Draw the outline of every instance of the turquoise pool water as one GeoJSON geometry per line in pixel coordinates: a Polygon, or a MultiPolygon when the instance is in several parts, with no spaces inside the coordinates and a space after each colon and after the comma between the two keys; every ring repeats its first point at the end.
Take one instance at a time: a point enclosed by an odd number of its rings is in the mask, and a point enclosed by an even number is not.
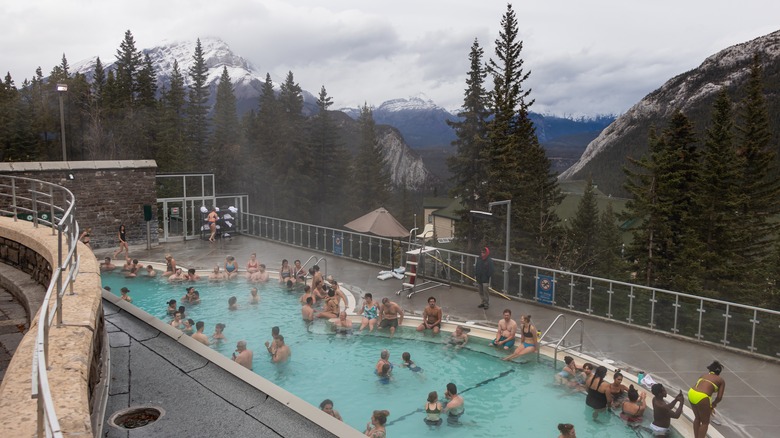
{"type": "MultiPolygon", "coordinates": [[[[491,437],[527,436],[532,437],[557,436],[557,423],[574,423],[579,436],[637,437],[650,435],[649,431],[630,429],[615,415],[602,415],[599,422],[594,422],[581,394],[571,392],[554,384],[552,362],[547,359],[538,364],[534,355],[525,363],[509,363],[498,360],[499,355],[482,340],[472,337],[467,348],[457,352],[445,350],[441,344],[449,335],[422,335],[409,328],[400,328],[393,340],[382,332],[370,334],[366,332],[349,336],[332,334],[326,321],[316,321],[309,326],[301,320],[298,295],[279,288],[275,281],[259,286],[260,304],[249,304],[251,284],[242,279],[224,283],[199,282],[185,284],[169,284],[165,279],[125,278],[116,273],[102,275],[103,286],[110,286],[117,296],[121,287],[129,287],[134,305],[167,322],[171,319],[166,315],[167,301],[173,299],[179,301],[190,284],[200,291],[202,304],[186,305],[188,318],[205,321],[207,334],[212,335],[216,323],[224,323],[227,341],[211,347],[229,357],[235,349],[236,340],[246,340],[254,355],[253,367],[255,372],[315,406],[329,397],[346,422],[362,432],[374,409],[389,409],[388,436],[491,437]],[[455,382],[464,398],[466,410],[460,427],[443,426],[431,428],[424,424],[422,408],[430,391],[437,391],[441,400],[448,382],[455,382]],[[272,364],[262,343],[271,339],[270,329],[278,325],[292,351],[292,360],[282,365],[272,364]],[[388,349],[395,367],[390,384],[380,384],[373,371],[382,349],[388,349]],[[412,358],[423,371],[416,373],[400,366],[402,352],[410,352],[412,358]],[[239,310],[228,310],[227,300],[232,296],[238,297],[239,310]]],[[[650,424],[651,416],[647,413],[644,425],[650,424]]]]}

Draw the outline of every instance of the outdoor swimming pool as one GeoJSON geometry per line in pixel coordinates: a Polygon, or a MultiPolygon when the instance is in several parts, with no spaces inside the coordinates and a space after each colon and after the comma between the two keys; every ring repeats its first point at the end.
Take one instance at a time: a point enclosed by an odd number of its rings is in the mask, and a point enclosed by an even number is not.
{"type": "MultiPolygon", "coordinates": [[[[630,429],[615,415],[601,415],[599,423],[592,421],[590,409],[585,406],[584,395],[554,385],[552,363],[548,359],[537,364],[535,356],[527,358],[528,364],[509,363],[497,360],[501,354],[486,345],[487,341],[472,337],[467,348],[458,352],[446,351],[441,344],[449,335],[421,335],[410,328],[402,327],[392,340],[385,332],[346,336],[332,334],[324,319],[307,326],[301,319],[297,293],[288,293],[274,281],[258,286],[261,302],[256,305],[249,304],[249,291],[252,286],[243,279],[222,283],[201,282],[170,284],[163,278],[152,279],[144,278],[125,279],[120,273],[102,275],[103,284],[119,295],[120,287],[129,287],[134,305],[167,322],[166,302],[171,299],[181,300],[187,286],[194,285],[201,295],[202,304],[187,306],[187,317],[206,322],[206,333],[212,335],[216,323],[225,323],[227,341],[212,347],[229,358],[235,349],[236,341],[245,339],[254,354],[253,371],[317,407],[323,399],[331,398],[347,424],[362,432],[374,409],[389,409],[388,436],[490,437],[519,436],[557,436],[557,423],[573,423],[580,436],[596,436],[625,437],[650,436],[649,432],[630,429]],[[454,382],[464,397],[466,410],[460,427],[444,425],[433,429],[424,424],[422,408],[430,391],[437,391],[441,400],[448,382],[454,382]],[[293,353],[290,362],[282,365],[272,365],[262,343],[271,339],[270,330],[278,325],[293,353]],[[373,371],[382,349],[388,349],[395,367],[390,384],[380,384],[373,371]],[[423,371],[418,373],[400,367],[401,353],[406,351],[423,371]],[[238,298],[239,310],[230,311],[226,302],[231,295],[238,298]]],[[[645,424],[652,418],[648,412],[645,424]]]]}

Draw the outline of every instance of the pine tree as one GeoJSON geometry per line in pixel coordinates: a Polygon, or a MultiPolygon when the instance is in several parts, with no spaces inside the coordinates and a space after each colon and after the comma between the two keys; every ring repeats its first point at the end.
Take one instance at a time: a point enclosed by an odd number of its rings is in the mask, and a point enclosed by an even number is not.
{"type": "Polygon", "coordinates": [[[156,158],[159,170],[165,172],[180,170],[186,171],[193,170],[192,160],[185,158],[193,156],[187,137],[185,114],[185,93],[184,78],[179,68],[177,61],[174,61],[169,88],[162,93],[161,104],[161,114],[160,132],[156,149],[157,153],[156,158]]]}
{"type": "Polygon", "coordinates": [[[446,161],[452,176],[451,180],[453,185],[449,195],[461,199],[463,208],[455,212],[461,217],[456,233],[457,240],[466,242],[465,249],[468,253],[476,250],[476,243],[484,240],[484,226],[480,227],[469,212],[473,210],[487,210],[486,189],[484,183],[487,176],[486,161],[482,151],[487,147],[487,133],[486,128],[488,115],[487,104],[487,93],[484,87],[487,72],[482,64],[483,50],[475,38],[469,53],[470,68],[467,74],[465,95],[462,110],[457,114],[461,121],[447,121],[453,129],[457,138],[452,143],[458,151],[446,161]]]}
{"type": "MultiPolygon", "coordinates": [[[[507,10],[502,19],[500,35],[496,42],[495,52],[497,60],[490,59],[486,68],[493,78],[494,86],[490,96],[493,119],[488,125],[489,145],[482,152],[487,161],[487,201],[512,200],[512,248],[538,262],[560,253],[557,246],[560,235],[560,222],[555,210],[563,198],[550,164],[535,134],[528,112],[534,100],[528,100],[531,90],[524,90],[523,84],[531,74],[523,71],[523,60],[520,56],[523,44],[518,38],[518,24],[512,5],[508,3],[507,10]]],[[[502,235],[496,230],[496,236],[502,235]]]]}
{"type": "Polygon", "coordinates": [[[94,99],[99,103],[102,95],[103,88],[106,83],[106,73],[104,69],[103,65],[99,57],[97,57],[92,81],[92,94],[94,99]]]}
{"type": "Polygon", "coordinates": [[[208,106],[209,92],[207,81],[208,68],[205,61],[202,46],[198,37],[193,57],[194,63],[189,69],[188,73],[190,78],[189,93],[189,100],[187,108],[188,122],[188,140],[191,145],[191,150],[194,155],[196,162],[204,162],[211,158],[207,154],[206,146],[208,137],[209,128],[207,115],[209,110],[208,106]]]}
{"type": "Polygon", "coordinates": [[[261,89],[256,116],[252,120],[248,127],[247,144],[252,188],[251,192],[255,194],[255,205],[267,214],[278,218],[277,200],[282,205],[281,199],[276,196],[276,185],[282,172],[282,167],[286,165],[286,161],[282,157],[277,141],[280,137],[279,130],[279,108],[270,74],[267,73],[261,89]]]}
{"type": "Polygon", "coordinates": [[[626,265],[622,258],[623,244],[621,237],[621,231],[617,224],[611,201],[602,213],[599,219],[596,243],[594,274],[602,277],[619,280],[626,279],[626,265]]]}
{"type": "Polygon", "coordinates": [[[739,179],[740,175],[739,162],[734,142],[734,118],[731,102],[725,89],[718,94],[713,107],[711,123],[706,132],[705,144],[702,152],[700,196],[699,229],[703,250],[700,255],[703,270],[706,274],[703,279],[703,289],[711,294],[718,290],[723,291],[736,289],[740,283],[748,261],[734,251],[740,244],[739,230],[742,225],[737,213],[740,203],[739,179]]]}
{"type": "Polygon", "coordinates": [[[388,198],[391,181],[389,173],[385,165],[385,159],[377,139],[375,124],[372,110],[364,103],[358,121],[360,132],[359,149],[357,155],[353,157],[352,166],[352,181],[361,183],[351,185],[352,194],[351,211],[351,216],[365,213],[384,205],[388,198]]]}
{"type": "Polygon", "coordinates": [[[736,250],[740,256],[745,258],[750,269],[746,276],[749,283],[743,284],[745,295],[741,302],[759,305],[764,301],[766,279],[770,276],[769,272],[775,269],[771,264],[774,249],[776,245],[779,224],[776,219],[780,211],[780,181],[776,164],[776,142],[773,144],[765,95],[763,89],[763,70],[759,55],[755,55],[751,67],[745,96],[740,106],[737,127],[738,132],[737,141],[738,155],[740,159],[740,168],[739,191],[743,195],[738,209],[743,226],[739,246],[736,250]]]}
{"type": "MultiPolygon", "coordinates": [[[[338,205],[344,200],[344,188],[349,176],[347,172],[347,154],[332,116],[328,111],[333,103],[332,97],[328,96],[325,86],[323,85],[317,98],[318,114],[313,118],[310,140],[312,147],[313,161],[323,166],[315,166],[318,170],[316,178],[319,182],[316,197],[322,205],[338,205]]],[[[346,218],[341,211],[333,209],[318,208],[314,211],[317,224],[329,226],[341,226],[346,218]]]]}
{"type": "Polygon", "coordinates": [[[240,184],[237,180],[233,169],[234,163],[237,163],[241,154],[239,147],[239,123],[236,106],[236,99],[232,82],[226,66],[223,70],[218,85],[214,110],[213,123],[214,130],[210,142],[211,171],[215,174],[217,185],[229,191],[239,190],[240,184]]]}
{"type": "Polygon", "coordinates": [[[158,89],[157,84],[157,78],[154,67],[148,54],[146,54],[137,75],[137,88],[138,96],[137,100],[138,106],[151,109],[155,108],[157,104],[156,98],[158,89]]]}
{"type": "Polygon", "coordinates": [[[598,237],[599,221],[599,213],[595,190],[592,180],[588,178],[583,196],[580,200],[575,216],[568,231],[568,240],[570,247],[567,257],[569,261],[568,266],[572,271],[592,276],[596,265],[598,255],[596,246],[598,237]]]}
{"type": "Polygon", "coordinates": [[[136,49],[135,40],[130,30],[127,30],[116,54],[116,63],[115,61],[116,72],[115,76],[117,97],[123,107],[126,107],[134,102],[137,87],[136,76],[138,71],[141,67],[142,62],[141,53],[136,49]]]}

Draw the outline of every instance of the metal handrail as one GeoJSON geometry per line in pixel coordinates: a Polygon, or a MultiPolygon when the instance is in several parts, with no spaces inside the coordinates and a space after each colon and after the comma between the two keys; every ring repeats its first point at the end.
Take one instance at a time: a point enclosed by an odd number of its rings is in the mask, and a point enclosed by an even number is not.
{"type": "Polygon", "coordinates": [[[547,328],[547,329],[543,331],[541,336],[539,337],[538,342],[539,347],[537,349],[537,361],[540,361],[541,347],[544,338],[551,330],[556,324],[559,320],[563,319],[564,328],[566,325],[566,316],[563,314],[558,314],[547,328]]]}
{"type": "Polygon", "coordinates": [[[579,352],[582,353],[582,349],[584,340],[584,320],[577,318],[572,324],[557,343],[554,348],[554,370],[557,370],[557,355],[559,350],[569,350],[576,348],[579,348],[579,352]],[[565,346],[561,349],[560,346],[574,327],[580,324],[580,343],[575,345],[565,346]]]}
{"type": "MultiPolygon", "coordinates": [[[[494,263],[499,264],[495,275],[508,275],[517,278],[498,291],[508,296],[527,299],[567,311],[595,317],[664,334],[670,334],[695,341],[751,352],[760,356],[776,359],[780,356],[780,344],[765,341],[780,338],[780,311],[768,309],[636,284],[574,273],[567,271],[514,262],[510,262],[508,274],[501,273],[505,260],[494,259],[494,263]],[[554,283],[552,302],[545,302],[537,295],[535,283],[542,274],[552,277],[554,283]],[[625,303],[615,303],[619,298],[625,303]]],[[[384,267],[391,258],[392,239],[350,231],[242,212],[241,217],[246,234],[286,244],[337,255],[384,267]],[[337,236],[341,243],[338,252],[335,243],[337,236]]],[[[470,286],[469,272],[475,265],[478,255],[439,248],[444,262],[459,269],[451,278],[452,283],[470,286]]],[[[414,247],[415,243],[400,241],[407,250],[414,247]]],[[[427,272],[426,276],[436,279],[440,277],[438,272],[427,272]]],[[[503,282],[495,278],[496,288],[503,282]]]]}
{"type": "Polygon", "coordinates": [[[75,217],[75,198],[72,192],[66,188],[49,182],[29,178],[5,175],[0,177],[0,213],[13,215],[14,221],[18,221],[19,212],[31,214],[33,227],[37,228],[41,223],[52,228],[52,234],[57,234],[58,250],[58,260],[39,311],[35,347],[32,359],[32,380],[31,397],[37,400],[37,436],[54,437],[62,437],[63,433],[59,424],[48,378],[48,349],[49,331],[56,317],[57,326],[62,325],[62,300],[67,288],[73,295],[73,285],[81,264],[77,249],[79,227],[75,217]],[[56,298],[54,306],[50,303],[56,298]],[[62,214],[58,220],[56,214],[62,214]]]}

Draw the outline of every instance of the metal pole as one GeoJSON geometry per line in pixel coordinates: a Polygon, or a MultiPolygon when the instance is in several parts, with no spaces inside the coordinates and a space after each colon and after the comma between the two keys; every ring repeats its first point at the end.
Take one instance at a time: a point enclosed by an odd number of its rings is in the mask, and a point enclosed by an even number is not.
{"type": "Polygon", "coordinates": [[[59,91],[59,99],[60,115],[61,131],[62,149],[62,153],[63,161],[67,161],[66,150],[65,126],[63,98],[64,91],[59,91]]]}
{"type": "Polygon", "coordinates": [[[509,272],[510,266],[509,262],[510,258],[510,250],[511,216],[511,200],[507,200],[507,213],[506,236],[505,260],[504,279],[504,293],[508,293],[509,285],[509,272]]]}

